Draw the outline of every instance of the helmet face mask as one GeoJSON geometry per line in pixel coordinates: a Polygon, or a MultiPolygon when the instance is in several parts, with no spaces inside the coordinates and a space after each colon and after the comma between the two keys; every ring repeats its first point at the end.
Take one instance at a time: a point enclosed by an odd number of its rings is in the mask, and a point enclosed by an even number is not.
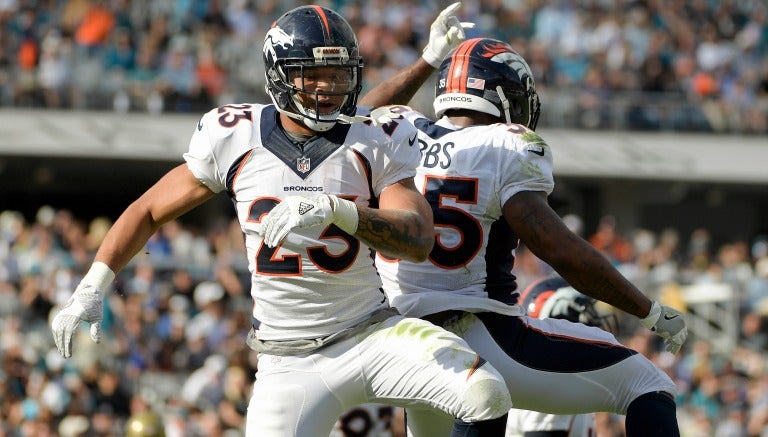
{"type": "Polygon", "coordinates": [[[330,10],[317,6],[303,6],[289,11],[276,21],[265,37],[263,52],[266,69],[266,90],[279,111],[295,119],[303,121],[306,126],[315,131],[325,131],[335,126],[338,115],[353,115],[358,96],[362,88],[362,62],[356,37],[351,27],[341,16],[330,10]]]}
{"type": "Polygon", "coordinates": [[[478,38],[468,40],[459,45],[441,64],[435,93],[434,110],[439,118],[447,111],[453,109],[466,109],[486,113],[503,119],[508,123],[517,123],[535,130],[540,112],[540,102],[536,91],[532,72],[524,59],[512,49],[510,45],[498,40],[487,38],[478,38]]]}

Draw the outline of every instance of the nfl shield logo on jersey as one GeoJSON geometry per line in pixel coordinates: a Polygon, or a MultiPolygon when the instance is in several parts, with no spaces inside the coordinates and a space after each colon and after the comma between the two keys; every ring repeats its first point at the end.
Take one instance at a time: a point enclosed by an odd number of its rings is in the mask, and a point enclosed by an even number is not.
{"type": "Polygon", "coordinates": [[[297,170],[300,172],[305,173],[309,171],[310,169],[310,158],[302,157],[297,159],[297,170]]]}

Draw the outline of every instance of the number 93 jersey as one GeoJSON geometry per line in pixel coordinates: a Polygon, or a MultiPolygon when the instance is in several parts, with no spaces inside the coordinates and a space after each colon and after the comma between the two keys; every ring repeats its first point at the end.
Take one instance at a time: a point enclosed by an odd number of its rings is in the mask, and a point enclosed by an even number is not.
{"type": "Polygon", "coordinates": [[[214,192],[226,191],[234,203],[238,219],[245,236],[248,260],[252,278],[253,315],[260,323],[258,334],[262,340],[279,340],[319,338],[353,326],[366,319],[374,312],[388,306],[368,247],[334,225],[311,227],[290,232],[283,243],[274,248],[267,247],[258,233],[261,220],[274,206],[290,195],[333,194],[361,205],[377,206],[377,197],[388,185],[414,176],[419,157],[414,126],[401,118],[378,128],[364,123],[338,124],[327,132],[319,133],[301,147],[290,140],[278,125],[278,114],[273,105],[241,104],[223,106],[206,113],[199,122],[184,157],[190,170],[204,184],[214,192]]]}
{"type": "Polygon", "coordinates": [[[504,305],[488,298],[488,294],[510,294],[517,286],[512,272],[513,252],[519,241],[502,219],[502,207],[509,198],[521,191],[540,191],[549,195],[554,188],[551,150],[539,135],[522,125],[502,123],[464,127],[456,127],[445,117],[435,123],[419,113],[404,107],[398,112],[417,127],[421,158],[415,181],[418,189],[425,195],[434,213],[436,242],[427,261],[420,263],[391,260],[377,254],[376,263],[382,277],[384,288],[392,304],[404,315],[418,317],[449,309],[457,309],[522,314],[521,308],[504,305]]]}

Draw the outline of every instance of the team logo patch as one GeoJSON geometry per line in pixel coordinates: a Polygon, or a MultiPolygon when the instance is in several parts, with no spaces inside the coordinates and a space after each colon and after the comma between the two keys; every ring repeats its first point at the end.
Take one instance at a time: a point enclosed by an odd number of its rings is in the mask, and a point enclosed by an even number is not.
{"type": "Polygon", "coordinates": [[[307,203],[303,202],[299,203],[298,211],[300,215],[304,215],[305,214],[313,209],[314,209],[314,205],[307,203]]]}
{"type": "Polygon", "coordinates": [[[310,162],[310,158],[302,157],[301,157],[297,159],[297,170],[302,173],[306,173],[306,172],[310,171],[311,167],[310,162]]]}

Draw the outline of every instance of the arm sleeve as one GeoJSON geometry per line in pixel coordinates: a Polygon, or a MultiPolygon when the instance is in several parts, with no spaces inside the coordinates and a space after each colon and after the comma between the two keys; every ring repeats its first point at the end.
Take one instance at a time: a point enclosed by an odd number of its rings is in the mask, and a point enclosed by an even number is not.
{"type": "Polygon", "coordinates": [[[497,173],[500,177],[499,184],[499,196],[502,206],[515,194],[522,191],[540,191],[550,195],[554,189],[553,168],[553,160],[551,148],[536,134],[529,132],[522,135],[507,134],[503,155],[499,157],[499,163],[501,167],[497,173]]]}
{"type": "Polygon", "coordinates": [[[241,156],[252,148],[256,140],[254,136],[259,134],[254,127],[253,119],[260,117],[261,109],[256,105],[244,104],[242,105],[229,105],[211,110],[201,118],[190,141],[189,149],[183,156],[189,168],[198,180],[214,192],[219,192],[227,189],[227,178],[231,167],[237,160],[241,156]]]}
{"type": "Polygon", "coordinates": [[[202,116],[191,138],[188,151],[182,155],[188,167],[198,180],[211,190],[217,193],[223,191],[226,187],[224,178],[218,164],[214,151],[216,140],[211,138],[213,137],[218,123],[213,110],[202,116]]]}
{"type": "Polygon", "coordinates": [[[380,147],[375,160],[372,164],[376,169],[374,173],[379,176],[373,178],[375,195],[380,195],[384,188],[401,180],[414,177],[421,157],[416,129],[411,122],[405,119],[396,119],[397,127],[385,141],[384,147],[380,147]]]}

